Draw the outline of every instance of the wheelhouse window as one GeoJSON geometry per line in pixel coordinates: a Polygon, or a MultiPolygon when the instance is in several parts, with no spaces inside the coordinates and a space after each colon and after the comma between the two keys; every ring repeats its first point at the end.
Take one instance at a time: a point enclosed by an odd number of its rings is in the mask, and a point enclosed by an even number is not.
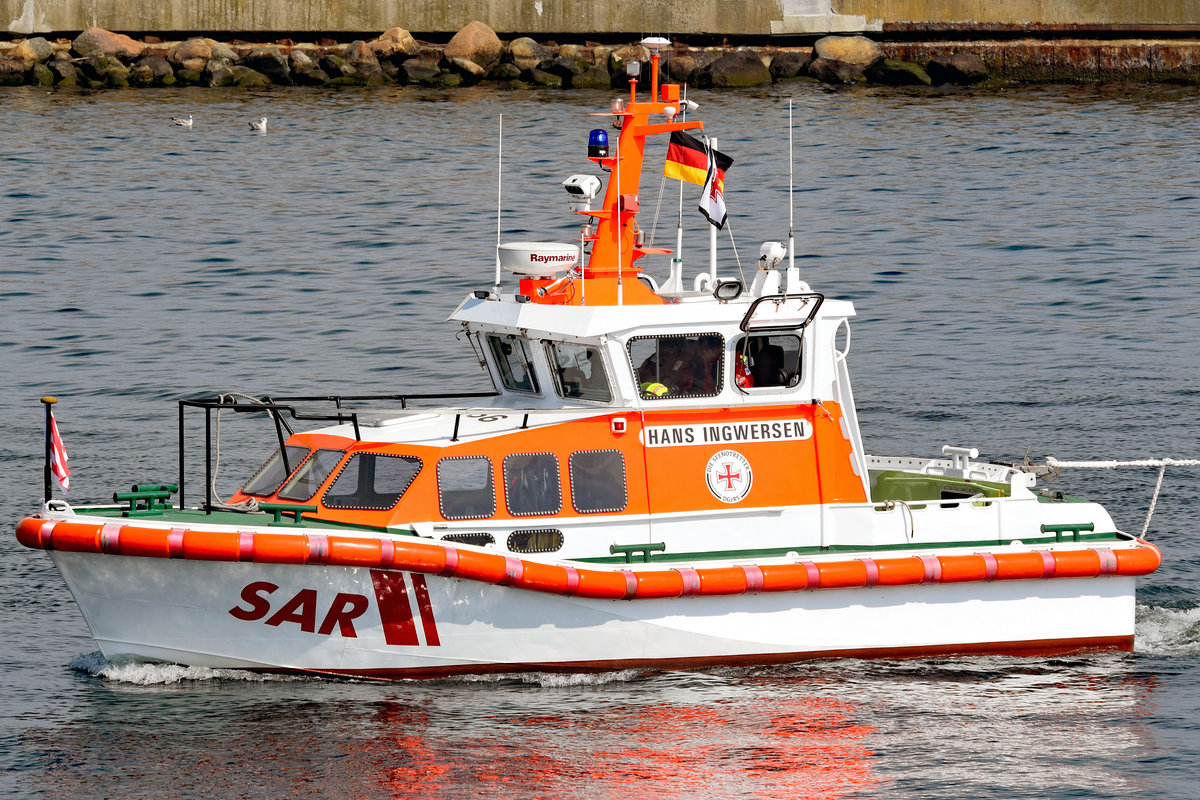
{"type": "Polygon", "coordinates": [[[311,452],[311,448],[295,445],[286,445],[275,452],[244,486],[242,490],[244,494],[261,497],[270,496],[278,490],[287,476],[298,467],[311,452]]]}
{"type": "Polygon", "coordinates": [[[327,508],[350,509],[386,510],[395,506],[421,469],[422,461],[418,457],[371,453],[356,453],[346,463],[322,498],[323,503],[327,508]]]}
{"type": "Polygon", "coordinates": [[[298,502],[305,502],[311,499],[329,476],[345,454],[342,450],[326,449],[319,449],[310,456],[278,493],[278,498],[298,502]]]}
{"type": "Polygon", "coordinates": [[[562,548],[564,541],[564,537],[561,531],[556,529],[533,529],[513,531],[509,536],[507,542],[508,549],[512,552],[523,553],[540,553],[555,552],[562,548]]]}
{"type": "Polygon", "coordinates": [[[480,457],[449,457],[439,460],[437,470],[440,510],[445,519],[472,519],[492,517],[495,513],[496,503],[491,459],[480,457]]]}
{"type": "Polygon", "coordinates": [[[509,390],[532,393],[539,393],[539,388],[532,367],[528,340],[514,336],[489,335],[487,338],[488,346],[499,371],[502,384],[509,390]]]}
{"type": "Polygon", "coordinates": [[[723,384],[724,338],[717,332],[653,337],[637,337],[629,341],[629,354],[641,395],[647,399],[714,396],[719,393],[723,384]]]}
{"type": "Polygon", "coordinates": [[[558,458],[549,453],[519,453],[506,456],[503,463],[506,505],[510,515],[517,516],[556,514],[562,509],[562,499],[558,458]]]}
{"type": "Polygon", "coordinates": [[[796,387],[801,379],[801,362],[802,340],[800,335],[791,333],[750,334],[739,341],[736,348],[738,360],[735,377],[736,386],[743,389],[754,389],[776,387],[796,387]]]}
{"type": "Polygon", "coordinates": [[[546,347],[555,381],[556,392],[562,397],[604,402],[609,402],[612,398],[611,388],[603,367],[603,359],[598,349],[586,345],[564,342],[547,342],[546,347]]]}
{"type": "Polygon", "coordinates": [[[627,485],[623,453],[616,450],[577,451],[569,457],[569,468],[572,502],[575,510],[581,513],[597,513],[622,511],[627,505],[627,485]]]}

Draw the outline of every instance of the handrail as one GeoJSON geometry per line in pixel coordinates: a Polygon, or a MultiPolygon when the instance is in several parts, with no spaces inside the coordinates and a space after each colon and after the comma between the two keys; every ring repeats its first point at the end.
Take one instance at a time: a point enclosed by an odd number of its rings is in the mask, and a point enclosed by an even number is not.
{"type": "Polygon", "coordinates": [[[205,429],[206,497],[203,509],[210,514],[213,509],[212,484],[213,467],[212,460],[213,447],[211,419],[212,411],[231,410],[237,413],[269,413],[275,425],[277,438],[287,466],[285,444],[287,436],[295,432],[285,416],[297,421],[329,421],[341,423],[349,422],[353,425],[355,440],[361,440],[358,411],[344,409],[343,404],[348,401],[368,402],[375,401],[399,401],[402,409],[407,409],[409,401],[462,398],[480,398],[497,396],[499,391],[485,392],[425,393],[412,394],[289,396],[274,398],[265,395],[254,402],[240,402],[236,399],[228,400],[220,398],[190,398],[178,400],[178,434],[179,506],[185,509],[185,408],[199,408],[205,411],[205,429]],[[329,402],[334,404],[334,411],[327,413],[298,409],[296,403],[329,402]]]}

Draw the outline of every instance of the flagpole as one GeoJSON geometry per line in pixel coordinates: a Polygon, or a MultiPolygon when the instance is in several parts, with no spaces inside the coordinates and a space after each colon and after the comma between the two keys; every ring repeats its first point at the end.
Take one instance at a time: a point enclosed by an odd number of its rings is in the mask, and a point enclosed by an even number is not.
{"type": "MultiPolygon", "coordinates": [[[[717,245],[717,226],[713,224],[709,224],[710,242],[710,279],[709,288],[712,289],[716,287],[717,281],[717,257],[716,253],[717,245]]],[[[715,136],[708,140],[709,151],[710,170],[717,170],[715,153],[718,147],[718,140],[715,136]]],[[[713,179],[715,185],[715,176],[713,179]]]]}
{"type": "Polygon", "coordinates": [[[40,401],[44,406],[45,411],[44,440],[44,502],[49,503],[52,498],[51,470],[52,452],[52,439],[51,430],[52,406],[57,402],[57,398],[50,396],[43,396],[40,401]]]}

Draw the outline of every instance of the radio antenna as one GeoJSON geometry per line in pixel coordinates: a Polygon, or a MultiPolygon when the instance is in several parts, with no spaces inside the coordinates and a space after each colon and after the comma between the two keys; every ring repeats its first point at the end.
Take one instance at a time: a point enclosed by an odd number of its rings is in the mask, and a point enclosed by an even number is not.
{"type": "Polygon", "coordinates": [[[795,269],[795,259],[794,252],[795,248],[794,225],[794,209],[793,176],[794,152],[792,140],[793,132],[793,98],[789,96],[789,112],[788,119],[789,141],[789,233],[788,243],[789,264],[789,277],[794,274],[790,270],[795,269]]]}
{"type": "Polygon", "coordinates": [[[497,233],[495,257],[495,268],[494,293],[499,296],[501,280],[501,266],[499,252],[502,232],[501,223],[502,195],[502,160],[503,138],[503,116],[502,112],[499,116],[499,127],[498,136],[499,142],[498,149],[497,186],[498,190],[497,199],[497,233]]]}

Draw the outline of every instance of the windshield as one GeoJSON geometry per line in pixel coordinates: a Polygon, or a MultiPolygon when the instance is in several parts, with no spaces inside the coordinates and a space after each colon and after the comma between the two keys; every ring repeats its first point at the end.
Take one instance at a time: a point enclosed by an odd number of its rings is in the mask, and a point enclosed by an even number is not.
{"type": "Polygon", "coordinates": [[[287,445],[286,448],[277,449],[274,453],[245,485],[242,490],[244,494],[261,497],[270,496],[276,492],[288,476],[311,452],[310,448],[294,445],[287,445]]]}
{"type": "Polygon", "coordinates": [[[321,449],[313,453],[278,494],[278,498],[299,502],[304,502],[310,500],[344,456],[343,450],[321,449]]]}

